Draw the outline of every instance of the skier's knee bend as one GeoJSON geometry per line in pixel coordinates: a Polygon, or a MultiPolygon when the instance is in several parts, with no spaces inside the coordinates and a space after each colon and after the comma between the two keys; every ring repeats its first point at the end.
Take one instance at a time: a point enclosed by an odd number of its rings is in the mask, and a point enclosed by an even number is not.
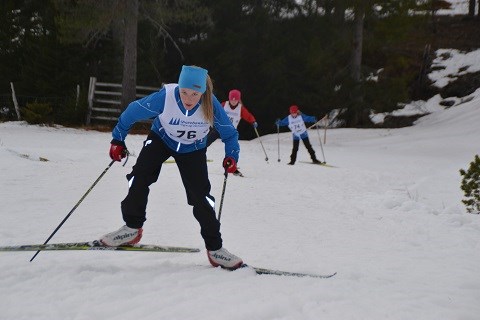
{"type": "Polygon", "coordinates": [[[205,195],[199,196],[197,197],[187,193],[187,203],[191,206],[200,208],[200,207],[204,206],[208,206],[214,208],[215,203],[215,199],[213,196],[209,195],[205,195]]]}
{"type": "Polygon", "coordinates": [[[158,178],[158,176],[154,175],[145,175],[140,173],[136,173],[132,172],[132,173],[125,175],[131,188],[134,183],[137,185],[147,186],[147,187],[156,182],[158,178]]]}

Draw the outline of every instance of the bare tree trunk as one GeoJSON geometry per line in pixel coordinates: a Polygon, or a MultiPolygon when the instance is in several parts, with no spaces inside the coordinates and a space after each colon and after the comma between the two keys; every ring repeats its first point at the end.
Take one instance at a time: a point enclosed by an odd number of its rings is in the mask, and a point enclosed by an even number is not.
{"type": "Polygon", "coordinates": [[[355,8],[354,27],[353,43],[352,62],[352,78],[357,82],[359,82],[361,78],[360,69],[361,71],[362,56],[363,34],[363,24],[364,20],[365,10],[363,5],[359,5],[359,6],[355,8]]]}
{"type": "Polygon", "coordinates": [[[435,7],[436,3],[436,2],[432,0],[431,3],[431,7],[432,25],[432,32],[436,34],[437,32],[437,22],[436,11],[439,9],[435,7]]]}
{"type": "Polygon", "coordinates": [[[469,5],[468,16],[472,18],[475,16],[475,11],[476,1],[478,0],[469,0],[469,5]]]}
{"type": "Polygon", "coordinates": [[[334,20],[336,24],[340,25],[344,24],[345,20],[345,15],[346,7],[343,1],[337,1],[339,2],[335,3],[334,16],[334,20]]]}
{"type": "Polygon", "coordinates": [[[136,100],[136,88],[137,56],[137,40],[138,18],[138,6],[139,8],[138,0],[124,0],[125,15],[124,22],[125,26],[124,31],[124,64],[123,69],[122,92],[122,97],[121,101],[123,110],[127,107],[130,102],[136,100]]]}
{"type": "Polygon", "coordinates": [[[351,65],[351,76],[354,81],[354,87],[352,93],[353,122],[355,126],[363,123],[363,103],[361,71],[362,59],[363,37],[363,28],[365,12],[365,5],[363,1],[359,1],[361,2],[355,6],[353,41],[353,45],[351,65]]]}

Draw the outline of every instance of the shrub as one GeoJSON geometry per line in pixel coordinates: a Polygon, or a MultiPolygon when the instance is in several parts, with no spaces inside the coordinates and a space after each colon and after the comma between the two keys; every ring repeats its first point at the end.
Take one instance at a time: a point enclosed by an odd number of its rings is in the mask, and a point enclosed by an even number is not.
{"type": "Polygon", "coordinates": [[[460,173],[463,178],[461,184],[461,188],[464,192],[466,198],[462,201],[465,205],[469,213],[473,213],[480,214],[480,157],[477,155],[475,155],[474,161],[471,162],[469,167],[467,171],[461,169],[460,173]]]}
{"type": "Polygon", "coordinates": [[[22,116],[24,120],[30,124],[51,124],[53,121],[52,117],[53,109],[49,103],[39,103],[35,102],[33,103],[27,103],[26,107],[22,111],[22,116]]]}
{"type": "Polygon", "coordinates": [[[86,116],[88,106],[85,104],[83,104],[76,106],[75,101],[70,99],[67,99],[64,105],[58,106],[54,108],[53,115],[55,123],[68,126],[76,126],[84,124],[86,116]]]}

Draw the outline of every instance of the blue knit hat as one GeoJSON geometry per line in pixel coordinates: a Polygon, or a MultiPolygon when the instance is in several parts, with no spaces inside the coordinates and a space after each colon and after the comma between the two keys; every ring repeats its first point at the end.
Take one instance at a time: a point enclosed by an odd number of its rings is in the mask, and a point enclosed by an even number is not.
{"type": "Polygon", "coordinates": [[[194,66],[189,66],[183,65],[179,78],[178,84],[180,88],[185,88],[194,90],[202,93],[203,94],[206,90],[206,84],[208,71],[202,68],[194,66]]]}

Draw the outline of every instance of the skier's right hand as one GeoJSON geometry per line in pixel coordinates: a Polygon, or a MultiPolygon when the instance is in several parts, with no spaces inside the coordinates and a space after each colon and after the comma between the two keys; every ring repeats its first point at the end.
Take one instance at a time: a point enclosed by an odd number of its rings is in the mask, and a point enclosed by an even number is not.
{"type": "Polygon", "coordinates": [[[125,158],[128,152],[126,147],[125,142],[114,139],[111,141],[111,145],[109,153],[111,159],[116,161],[120,161],[124,158],[125,158]]]}

